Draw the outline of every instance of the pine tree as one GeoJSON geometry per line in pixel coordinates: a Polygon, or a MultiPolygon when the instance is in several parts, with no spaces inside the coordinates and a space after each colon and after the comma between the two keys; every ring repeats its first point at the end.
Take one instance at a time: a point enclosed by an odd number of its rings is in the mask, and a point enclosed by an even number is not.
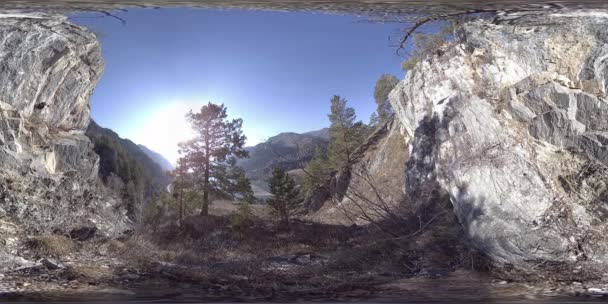
{"type": "Polygon", "coordinates": [[[272,209],[274,214],[279,218],[280,228],[287,228],[289,224],[289,219],[293,210],[299,207],[302,202],[295,182],[284,170],[279,167],[275,167],[273,174],[269,182],[270,188],[270,192],[273,196],[269,201],[269,205],[272,209]]]}
{"type": "Polygon", "coordinates": [[[254,204],[256,201],[256,197],[254,196],[254,192],[252,188],[250,180],[244,174],[240,176],[239,176],[236,182],[237,188],[237,190],[243,202],[249,204],[254,204]]]}
{"type": "Polygon", "coordinates": [[[380,125],[381,121],[379,116],[378,116],[377,112],[373,112],[370,117],[369,126],[373,128],[374,128],[380,125]]]}
{"type": "Polygon", "coordinates": [[[226,162],[229,157],[234,157],[238,158],[247,157],[248,153],[244,148],[246,138],[242,133],[242,119],[227,120],[226,106],[209,103],[201,108],[200,112],[195,113],[191,111],[186,115],[196,135],[193,139],[180,144],[180,152],[185,159],[186,166],[195,178],[195,184],[202,191],[203,195],[200,214],[205,216],[208,215],[209,199],[210,194],[216,192],[220,186],[216,181],[221,180],[220,175],[225,172],[226,162]]]}
{"type": "Polygon", "coordinates": [[[173,194],[177,201],[178,207],[178,223],[181,228],[183,225],[183,220],[185,212],[184,204],[186,199],[185,197],[186,195],[187,189],[192,187],[191,181],[192,177],[188,170],[186,159],[182,157],[183,158],[178,159],[177,166],[170,174],[174,179],[173,188],[173,194]]]}
{"type": "Polygon", "coordinates": [[[374,93],[374,97],[377,107],[376,112],[380,123],[386,122],[389,117],[393,112],[393,110],[388,97],[390,93],[393,89],[400,81],[394,76],[389,74],[383,74],[377,81],[375,86],[374,93]]]}
{"type": "Polygon", "coordinates": [[[304,170],[306,174],[304,178],[304,187],[308,190],[312,190],[324,185],[325,185],[330,178],[332,169],[326,152],[318,146],[317,146],[315,150],[315,154],[313,158],[306,166],[304,170]]]}
{"type": "Polygon", "coordinates": [[[218,181],[221,186],[218,190],[218,196],[225,197],[233,200],[237,198],[252,204],[255,203],[255,198],[249,178],[247,178],[245,170],[237,165],[237,162],[235,158],[231,158],[226,162],[227,165],[220,175],[218,173],[218,181]]]}
{"type": "Polygon", "coordinates": [[[329,159],[333,169],[338,169],[346,165],[351,163],[351,155],[358,146],[360,145],[367,134],[367,127],[361,122],[356,122],[356,116],[354,108],[347,106],[347,100],[335,94],[331,99],[331,112],[328,116],[331,124],[329,130],[330,136],[329,159]]]}
{"type": "Polygon", "coordinates": [[[253,226],[253,213],[250,205],[246,200],[239,205],[237,212],[233,215],[232,220],[232,225],[233,229],[237,232],[238,236],[242,238],[249,227],[253,226]]]}

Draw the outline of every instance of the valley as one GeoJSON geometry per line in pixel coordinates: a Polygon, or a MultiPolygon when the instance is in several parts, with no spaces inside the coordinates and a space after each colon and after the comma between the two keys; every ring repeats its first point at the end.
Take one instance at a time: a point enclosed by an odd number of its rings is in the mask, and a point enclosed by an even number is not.
{"type": "MultiPolygon", "coordinates": [[[[91,101],[95,89],[112,83],[100,81],[106,67],[102,50],[106,38],[62,15],[75,9],[76,2],[62,1],[64,5],[48,11],[48,4],[0,14],[0,297],[0,301],[254,301],[481,302],[553,302],[604,299],[608,294],[606,229],[608,186],[607,24],[606,13],[595,6],[573,9],[566,5],[508,7],[485,6],[463,15],[438,2],[439,9],[428,19],[423,16],[401,33],[410,53],[402,65],[404,77],[382,72],[367,88],[369,100],[333,94],[301,111],[306,120],[327,121],[327,128],[299,133],[282,131],[249,147],[247,134],[261,134],[266,124],[283,127],[297,122],[300,117],[284,117],[282,103],[263,109],[262,100],[245,101],[262,109],[246,110],[238,102],[206,101],[182,113],[189,130],[169,137],[189,137],[175,145],[176,160],[94,122],[91,101]],[[439,20],[432,33],[415,32],[418,26],[439,20]],[[243,119],[272,113],[277,121],[243,119]]],[[[290,4],[293,9],[351,12],[357,1],[342,6],[321,1],[310,4],[290,4]]],[[[134,3],[108,1],[89,6],[113,16],[107,9],[134,3]]],[[[386,5],[386,22],[399,15],[397,2],[386,5]]],[[[155,113],[154,102],[143,98],[141,113],[155,113]]],[[[107,110],[104,118],[111,122],[117,109],[107,110]]],[[[157,144],[162,134],[147,134],[157,144]]],[[[370,18],[376,18],[381,10],[371,9],[370,18]]],[[[238,74],[239,84],[251,80],[238,74]]],[[[267,69],[279,74],[270,60],[267,69]]],[[[251,7],[247,1],[233,5],[251,7]]]]}

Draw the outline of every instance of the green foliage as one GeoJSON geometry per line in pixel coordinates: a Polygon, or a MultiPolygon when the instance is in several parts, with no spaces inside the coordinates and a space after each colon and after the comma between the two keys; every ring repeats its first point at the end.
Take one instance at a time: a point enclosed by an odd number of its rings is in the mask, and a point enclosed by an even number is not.
{"type": "Polygon", "coordinates": [[[242,237],[245,232],[253,225],[253,215],[252,210],[250,205],[246,200],[240,204],[236,214],[233,215],[231,222],[233,229],[242,237]]]}
{"type": "Polygon", "coordinates": [[[377,81],[375,86],[374,93],[374,97],[377,107],[376,114],[379,121],[376,125],[380,123],[386,122],[389,117],[393,112],[392,106],[390,104],[388,97],[393,88],[400,82],[395,76],[388,74],[383,74],[377,81]]]}
{"type": "Polygon", "coordinates": [[[402,68],[404,71],[408,71],[412,69],[425,58],[430,55],[441,50],[442,46],[452,37],[455,24],[451,22],[444,25],[439,32],[433,34],[423,33],[419,33],[412,36],[413,44],[413,51],[406,60],[402,62],[402,68]]]}
{"type": "Polygon", "coordinates": [[[347,100],[335,94],[331,99],[331,111],[328,116],[331,124],[329,130],[330,136],[329,159],[333,169],[338,169],[350,163],[351,161],[351,155],[355,150],[364,140],[368,133],[368,128],[360,121],[356,122],[356,116],[354,108],[347,106],[347,100]]]}
{"type": "Polygon", "coordinates": [[[374,112],[370,115],[369,126],[373,127],[377,127],[381,122],[380,118],[377,113],[378,112],[374,112]]]}
{"type": "Polygon", "coordinates": [[[208,215],[209,198],[210,194],[220,195],[224,192],[222,188],[225,184],[230,158],[238,158],[247,157],[248,153],[244,148],[246,138],[242,133],[242,119],[227,120],[227,108],[223,105],[209,103],[196,113],[191,111],[186,115],[196,135],[193,139],[180,144],[180,153],[188,172],[194,176],[193,182],[195,187],[202,191],[203,195],[201,210],[201,215],[208,215]]]}
{"type": "Polygon", "coordinates": [[[281,226],[286,227],[288,226],[290,216],[293,211],[300,206],[302,202],[299,191],[294,180],[282,169],[279,167],[275,167],[273,174],[269,182],[270,192],[273,196],[269,201],[269,206],[271,207],[273,212],[279,219],[281,226]]]}
{"type": "Polygon", "coordinates": [[[252,204],[255,203],[254,193],[249,178],[247,178],[245,170],[237,165],[237,162],[235,158],[230,158],[225,164],[225,166],[217,168],[216,178],[217,178],[216,182],[217,186],[214,193],[218,198],[224,198],[233,200],[240,199],[252,204]]]}
{"type": "Polygon", "coordinates": [[[317,147],[314,157],[306,166],[304,170],[306,174],[304,178],[304,187],[307,192],[311,190],[315,189],[326,184],[331,178],[332,170],[330,162],[326,154],[321,148],[317,147]]]}

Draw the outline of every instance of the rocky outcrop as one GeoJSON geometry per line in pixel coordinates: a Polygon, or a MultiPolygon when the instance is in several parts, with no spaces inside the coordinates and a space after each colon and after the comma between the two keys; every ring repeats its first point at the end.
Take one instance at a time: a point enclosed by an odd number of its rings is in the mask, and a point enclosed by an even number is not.
{"type": "Polygon", "coordinates": [[[602,13],[587,13],[529,16],[514,24],[503,24],[498,20],[478,20],[465,23],[456,32],[455,41],[446,45],[443,50],[417,64],[391,94],[390,99],[398,117],[409,138],[408,147],[410,154],[406,164],[406,191],[411,197],[419,194],[423,185],[431,179],[450,196],[456,214],[472,243],[496,261],[522,266],[528,263],[592,261],[608,262],[608,247],[605,243],[608,213],[608,104],[606,97],[608,81],[608,37],[605,31],[608,21],[602,13]]]}
{"type": "Polygon", "coordinates": [[[24,230],[35,231],[68,230],[83,225],[96,227],[108,235],[125,229],[128,224],[123,213],[118,208],[120,201],[105,193],[98,182],[98,157],[93,151],[91,142],[84,134],[90,119],[89,98],[104,69],[99,44],[94,34],[83,28],[68,22],[66,17],[46,14],[0,14],[0,168],[0,217],[19,224],[24,230]]]}

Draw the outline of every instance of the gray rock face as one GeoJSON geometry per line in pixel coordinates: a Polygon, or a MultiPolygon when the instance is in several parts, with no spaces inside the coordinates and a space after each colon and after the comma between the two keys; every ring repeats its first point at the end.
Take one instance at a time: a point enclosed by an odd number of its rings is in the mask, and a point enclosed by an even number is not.
{"type": "Polygon", "coordinates": [[[456,42],[446,45],[444,54],[427,58],[408,73],[405,79],[391,94],[391,102],[403,127],[411,138],[408,143],[410,154],[406,167],[406,190],[410,195],[418,192],[426,180],[433,179],[450,195],[457,217],[476,246],[497,261],[523,265],[527,262],[550,261],[580,261],[590,259],[607,263],[606,222],[608,213],[608,102],[606,95],[608,80],[608,37],[606,31],[608,19],[600,13],[593,12],[584,14],[557,14],[535,17],[523,24],[509,25],[480,20],[467,23],[458,31],[456,42]]]}
{"type": "Polygon", "coordinates": [[[69,22],[62,16],[39,14],[0,14],[0,168],[0,217],[5,217],[36,229],[68,228],[79,225],[94,225],[107,231],[123,228],[127,224],[122,216],[113,210],[118,201],[103,193],[97,182],[98,156],[93,152],[90,140],[83,134],[90,120],[89,99],[104,69],[99,44],[93,33],[69,22]]]}

